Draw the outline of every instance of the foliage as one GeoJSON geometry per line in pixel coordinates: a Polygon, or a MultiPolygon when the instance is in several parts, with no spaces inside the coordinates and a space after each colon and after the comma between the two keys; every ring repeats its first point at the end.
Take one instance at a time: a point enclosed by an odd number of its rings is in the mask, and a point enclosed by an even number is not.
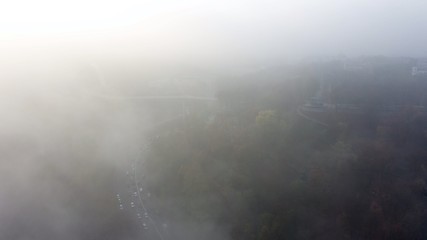
{"type": "MultiPolygon", "coordinates": [[[[387,122],[376,122],[375,132],[381,129],[381,133],[374,137],[364,138],[353,133],[358,131],[350,121],[338,123],[337,128],[325,129],[302,120],[292,110],[272,108],[284,100],[277,96],[261,103],[262,99],[257,99],[257,105],[251,102],[227,105],[233,98],[229,92],[220,110],[212,115],[213,121],[207,122],[195,116],[186,119],[186,125],[159,134],[168,135],[154,145],[147,162],[148,181],[157,201],[165,203],[163,215],[178,220],[184,219],[199,222],[212,222],[216,224],[229,226],[231,239],[259,240],[270,239],[424,239],[427,235],[424,225],[427,214],[427,207],[425,202],[427,171],[426,164],[427,152],[424,148],[426,122],[423,116],[414,114],[407,119],[396,117],[387,122]],[[400,135],[405,137],[405,144],[401,143],[400,135]]],[[[238,98],[249,97],[253,92],[239,91],[238,98]]]]}

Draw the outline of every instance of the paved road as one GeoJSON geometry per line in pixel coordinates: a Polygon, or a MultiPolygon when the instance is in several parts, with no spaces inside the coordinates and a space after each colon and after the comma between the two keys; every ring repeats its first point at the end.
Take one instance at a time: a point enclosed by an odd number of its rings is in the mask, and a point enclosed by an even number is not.
{"type": "MultiPolygon", "coordinates": [[[[147,144],[142,147],[141,151],[134,159],[126,160],[128,162],[119,171],[121,172],[117,179],[116,192],[115,196],[117,203],[117,208],[129,217],[132,221],[133,225],[138,226],[141,231],[140,235],[142,239],[151,240],[165,240],[164,234],[167,230],[167,227],[159,216],[156,216],[154,209],[151,209],[149,202],[150,194],[144,186],[143,180],[144,178],[138,170],[142,168],[144,164],[144,158],[153,140],[149,140],[147,144]]],[[[153,96],[132,96],[110,95],[83,90],[85,94],[98,98],[106,99],[131,101],[138,100],[170,100],[174,101],[178,100],[201,101],[209,102],[218,100],[216,98],[199,96],[185,95],[153,96]]],[[[176,116],[157,123],[146,130],[152,130],[159,129],[169,123],[184,118],[185,112],[176,116]]]]}
{"type": "Polygon", "coordinates": [[[106,99],[121,100],[187,100],[208,101],[217,101],[217,99],[213,97],[207,97],[188,95],[170,95],[148,96],[142,96],[134,95],[136,96],[129,95],[131,96],[123,95],[109,95],[85,90],[85,92],[89,95],[97,97],[106,99]]]}
{"type": "MultiPolygon", "coordinates": [[[[140,148],[140,153],[132,159],[128,160],[126,164],[119,170],[121,172],[117,180],[118,182],[115,189],[117,189],[116,198],[118,193],[120,200],[117,199],[117,208],[132,219],[134,225],[138,225],[141,230],[141,238],[148,240],[166,240],[165,236],[168,229],[167,225],[165,223],[166,221],[156,214],[156,209],[152,209],[150,205],[150,192],[144,187],[144,177],[140,170],[145,164],[143,156],[146,156],[154,139],[149,139],[147,143],[140,148]]],[[[160,129],[170,123],[175,121],[182,120],[185,114],[179,114],[158,123],[145,130],[151,130],[160,129]]]]}
{"type": "Polygon", "coordinates": [[[303,106],[302,108],[301,106],[297,108],[297,113],[302,117],[307,120],[315,123],[325,127],[330,127],[325,123],[324,123],[313,118],[306,115],[303,111],[303,106]]]}

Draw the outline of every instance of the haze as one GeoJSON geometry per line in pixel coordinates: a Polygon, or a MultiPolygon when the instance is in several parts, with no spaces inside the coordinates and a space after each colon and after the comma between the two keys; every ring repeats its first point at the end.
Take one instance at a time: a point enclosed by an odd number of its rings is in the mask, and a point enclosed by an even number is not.
{"type": "Polygon", "coordinates": [[[43,1],[11,1],[2,3],[0,24],[2,43],[4,48],[17,43],[26,45],[65,48],[73,47],[83,52],[99,51],[104,53],[151,56],[166,58],[186,58],[223,59],[231,56],[254,59],[275,57],[291,59],[309,56],[366,55],[420,56],[424,54],[423,47],[426,37],[422,30],[425,26],[426,18],[424,11],[427,4],[422,1],[335,1],[331,0],[319,1],[235,1],[231,2],[217,1],[130,1],[80,1],[66,2],[41,0],[43,1]]]}
{"type": "Polygon", "coordinates": [[[321,0],[247,0],[224,1],[208,0],[156,0],[88,1],[21,0],[0,2],[0,239],[21,240],[80,239],[215,240],[318,239],[426,239],[427,153],[427,60],[427,32],[427,2],[388,0],[321,0]]]}

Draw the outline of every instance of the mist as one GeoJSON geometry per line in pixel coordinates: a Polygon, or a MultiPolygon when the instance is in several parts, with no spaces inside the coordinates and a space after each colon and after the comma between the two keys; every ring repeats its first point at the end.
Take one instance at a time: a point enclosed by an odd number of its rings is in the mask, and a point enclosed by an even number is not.
{"type": "Polygon", "coordinates": [[[427,165],[425,146],[427,142],[426,83],[426,3],[422,1],[343,1],[329,0],[315,1],[238,0],[231,2],[207,0],[203,1],[57,1],[40,0],[0,3],[0,213],[0,239],[130,239],[188,240],[281,239],[425,239],[427,165]]]}
{"type": "Polygon", "coordinates": [[[3,4],[1,33],[3,51],[7,51],[13,46],[24,52],[23,47],[40,49],[44,47],[44,52],[76,54],[83,53],[86,57],[100,55],[117,56],[179,62],[203,62],[228,63],[238,61],[292,60],[315,56],[334,56],[341,55],[352,56],[369,55],[410,56],[421,57],[425,55],[422,49],[426,36],[422,32],[425,21],[423,10],[427,6],[421,1],[349,1],[345,2],[326,0],[321,2],[301,1],[236,1],[229,3],[214,1],[183,1],[176,3],[167,1],[145,2],[130,1],[101,3],[96,1],[83,2],[79,0],[73,4],[53,3],[48,1],[24,2],[33,11],[23,11],[19,2],[3,4]]]}

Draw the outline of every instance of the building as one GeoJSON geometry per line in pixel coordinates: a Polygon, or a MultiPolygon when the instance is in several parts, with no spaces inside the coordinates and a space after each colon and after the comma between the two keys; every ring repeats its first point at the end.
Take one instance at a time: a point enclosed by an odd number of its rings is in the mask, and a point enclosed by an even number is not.
{"type": "Polygon", "coordinates": [[[427,59],[423,59],[425,60],[419,60],[415,66],[413,67],[412,68],[412,76],[427,76],[427,59]]]}

